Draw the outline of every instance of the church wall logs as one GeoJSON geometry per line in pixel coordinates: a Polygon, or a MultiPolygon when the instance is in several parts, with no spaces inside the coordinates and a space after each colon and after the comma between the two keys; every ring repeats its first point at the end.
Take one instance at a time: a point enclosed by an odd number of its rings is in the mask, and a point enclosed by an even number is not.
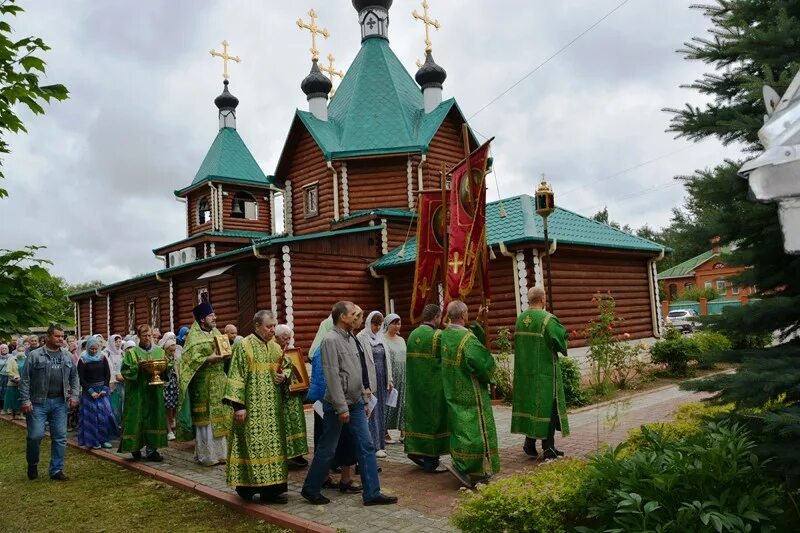
{"type": "Polygon", "coordinates": [[[80,326],[79,330],[81,335],[86,335],[90,334],[90,326],[89,299],[88,297],[79,301],[79,322],[80,326]]]}
{"type": "Polygon", "coordinates": [[[210,207],[209,188],[206,186],[205,188],[201,188],[191,192],[187,198],[188,212],[188,229],[189,227],[188,237],[205,231],[211,231],[211,223],[210,221],[203,224],[198,224],[198,215],[197,210],[201,199],[206,198],[209,203],[209,209],[210,207]]]}
{"type": "Polygon", "coordinates": [[[426,163],[423,167],[423,181],[425,189],[440,189],[441,180],[440,175],[443,162],[448,169],[464,158],[464,151],[462,137],[462,122],[456,111],[451,111],[443,122],[429,145],[426,163]]]}
{"type": "Polygon", "coordinates": [[[387,232],[388,248],[390,251],[395,248],[402,245],[409,238],[416,236],[416,219],[406,219],[398,218],[387,220],[387,232]]]}
{"type": "MultiPolygon", "coordinates": [[[[554,312],[569,331],[578,331],[569,346],[585,346],[585,340],[581,334],[591,320],[597,316],[597,305],[591,298],[599,291],[605,294],[609,292],[615,298],[617,315],[624,319],[617,331],[618,334],[630,333],[632,339],[645,338],[653,335],[646,257],[631,256],[594,251],[558,250],[551,258],[552,264],[554,312]]],[[[529,278],[529,287],[534,286],[529,278]]]]}
{"type": "Polygon", "coordinates": [[[328,230],[334,214],[333,203],[333,175],[331,170],[327,168],[326,162],[323,154],[310,134],[304,128],[297,141],[292,147],[287,175],[280,177],[280,181],[287,179],[291,180],[292,196],[292,227],[295,235],[300,235],[328,230]],[[306,218],[304,211],[303,186],[317,182],[319,200],[318,215],[306,218]]]}
{"type": "Polygon", "coordinates": [[[94,314],[93,323],[93,329],[92,334],[101,334],[106,340],[108,336],[107,319],[108,314],[107,311],[107,300],[104,294],[103,296],[97,296],[93,297],[93,310],[94,314]]]}
{"type": "MultiPolygon", "coordinates": [[[[391,208],[408,209],[407,174],[407,155],[376,159],[348,160],[347,164],[350,214],[361,210],[383,208],[391,208]]],[[[416,164],[413,168],[412,184],[415,192],[417,187],[416,164]]]]}

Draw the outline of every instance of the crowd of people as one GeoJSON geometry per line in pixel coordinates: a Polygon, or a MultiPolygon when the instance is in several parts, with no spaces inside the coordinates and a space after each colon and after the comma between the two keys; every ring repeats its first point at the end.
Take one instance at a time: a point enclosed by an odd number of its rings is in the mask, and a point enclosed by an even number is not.
{"type": "MultiPolygon", "coordinates": [[[[64,481],[64,456],[70,413],[76,422],[78,444],[92,449],[113,448],[112,441],[119,439],[118,453],[130,453],[133,460],[164,461],[161,450],[173,439],[194,440],[194,459],[203,466],[225,465],[227,482],[243,499],[285,504],[289,469],[309,468],[300,494],[312,504],[329,504],[323,488],[362,495],[364,505],[394,504],[398,498],[381,493],[378,460],[387,457],[386,446],[394,442],[388,430],[397,430],[406,455],[426,473],[451,472],[465,487],[473,487],[499,471],[499,449],[489,390],[495,360],[487,347],[484,326],[487,309],[481,308],[477,321],[470,323],[466,303],[453,300],[444,312],[438,305],[426,305],[422,323],[403,340],[401,316],[373,311],[368,314],[352,302],[339,301],[323,322],[308,352],[311,371],[310,383],[294,389],[303,373],[288,355],[294,334],[286,324],[278,324],[271,311],[258,311],[253,318],[254,332],[243,339],[232,324],[219,331],[212,306],[207,301],[193,308],[194,323],[175,334],[140,325],[134,335],[67,337],[60,326],[51,326],[44,337],[19,338],[0,346],[0,394],[2,413],[27,418],[27,477],[38,478],[39,446],[48,425],[52,440],[49,478],[64,481]],[[314,460],[309,464],[304,403],[314,403],[314,460]],[[440,457],[450,455],[450,465],[441,466],[440,457]]],[[[536,286],[528,292],[530,308],[518,317],[515,332],[515,385],[511,432],[525,434],[524,453],[537,457],[536,439],[540,439],[545,460],[564,455],[555,447],[554,431],[569,434],[558,355],[566,353],[566,330],[546,308],[544,291],[536,286]]]]}

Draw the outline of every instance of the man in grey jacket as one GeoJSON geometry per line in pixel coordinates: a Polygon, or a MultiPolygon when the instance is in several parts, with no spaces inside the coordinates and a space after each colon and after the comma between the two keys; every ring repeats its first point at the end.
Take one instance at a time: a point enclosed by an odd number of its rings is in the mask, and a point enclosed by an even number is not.
{"type": "Polygon", "coordinates": [[[369,379],[366,364],[359,355],[355,339],[351,334],[357,319],[354,303],[341,300],[334,305],[331,315],[334,325],[333,329],[325,335],[321,345],[321,354],[323,370],[327,387],[323,402],[323,429],[314,451],[314,458],[300,494],[311,503],[318,505],[330,503],[329,499],[320,493],[332,464],[341,431],[349,431],[355,444],[363,488],[362,496],[364,505],[383,505],[396,503],[398,498],[381,494],[374,446],[367,422],[367,408],[362,399],[362,393],[365,388],[364,381],[369,379]]]}
{"type": "Polygon", "coordinates": [[[79,379],[76,366],[71,355],[64,347],[64,329],[58,325],[52,325],[48,328],[45,345],[29,352],[20,377],[19,392],[22,412],[27,418],[27,444],[26,453],[28,479],[33,480],[38,477],[38,467],[41,441],[45,432],[45,423],[48,423],[52,440],[49,473],[51,479],[66,482],[67,478],[63,473],[64,460],[67,438],[67,409],[77,409],[79,398],[79,379]]]}

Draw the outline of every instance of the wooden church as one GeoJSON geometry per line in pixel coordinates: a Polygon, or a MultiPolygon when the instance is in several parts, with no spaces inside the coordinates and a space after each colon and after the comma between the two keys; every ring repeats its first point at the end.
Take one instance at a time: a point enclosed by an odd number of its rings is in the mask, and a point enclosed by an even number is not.
{"type": "MultiPolygon", "coordinates": [[[[300,85],[308,100],[308,111],[296,110],[273,176],[265,174],[236,130],[237,98],[230,93],[227,78],[221,95],[214,100],[219,113],[219,131],[191,184],[173,193],[186,204],[186,239],[153,249],[166,265],[159,271],[72,295],[78,334],[132,333],[138,323],[148,323],[167,332],[192,324],[191,308],[204,299],[213,303],[220,325],[235,324],[243,335],[251,332],[255,310],[270,309],[295,331],[294,344],[307,350],[321,322],[337,300],[352,300],[366,310],[396,311],[408,322],[414,272],[417,191],[439,187],[442,165],[451,166],[463,158],[462,126],[466,120],[454,98],[442,100],[446,71],[434,62],[431,51],[413,79],[392,50],[388,39],[390,0],[353,0],[361,32],[361,48],[331,99],[332,81],[320,71],[315,53],[310,72],[300,85]],[[283,196],[283,232],[276,232],[276,197],[283,196]]],[[[661,322],[655,263],[664,253],[661,246],[559,208],[549,219],[549,237],[557,243],[552,259],[553,310],[569,330],[581,330],[597,312],[591,297],[597,290],[614,294],[625,331],[635,338],[658,336],[661,322]]],[[[527,308],[526,290],[535,284],[544,285],[541,258],[544,252],[542,220],[535,213],[532,196],[520,195],[487,205],[487,234],[492,298],[489,319],[490,329],[513,328],[517,313],[527,308]]],[[[470,150],[479,146],[476,138],[470,137],[470,150]]],[[[572,345],[583,345],[582,338],[573,338],[572,345]]]]}

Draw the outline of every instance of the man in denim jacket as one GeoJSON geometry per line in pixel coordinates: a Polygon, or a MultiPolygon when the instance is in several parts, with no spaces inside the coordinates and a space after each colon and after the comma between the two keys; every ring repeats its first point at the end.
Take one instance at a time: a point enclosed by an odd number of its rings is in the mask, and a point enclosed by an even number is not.
{"type": "Polygon", "coordinates": [[[28,468],[28,479],[33,480],[38,477],[38,466],[41,442],[45,432],[45,422],[49,423],[52,444],[49,471],[50,479],[64,482],[68,478],[63,474],[64,458],[67,439],[67,410],[77,408],[80,390],[77,369],[71,354],[64,347],[64,329],[58,325],[52,325],[48,328],[45,345],[29,352],[21,376],[19,390],[22,413],[26,415],[27,423],[27,443],[26,456],[28,468]]]}

